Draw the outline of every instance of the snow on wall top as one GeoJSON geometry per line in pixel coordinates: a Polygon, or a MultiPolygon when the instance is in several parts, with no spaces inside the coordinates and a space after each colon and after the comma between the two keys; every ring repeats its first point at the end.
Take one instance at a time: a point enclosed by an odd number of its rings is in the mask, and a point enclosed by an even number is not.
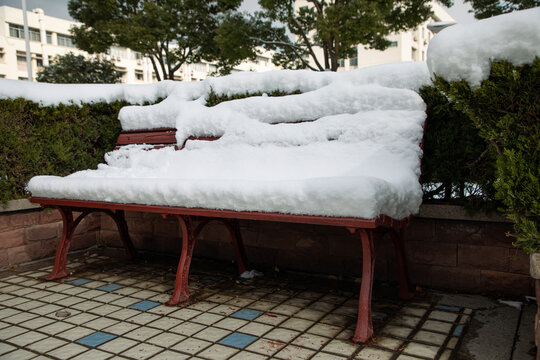
{"type": "Polygon", "coordinates": [[[158,83],[139,85],[115,84],[54,84],[33,82],[5,79],[0,79],[0,99],[10,99],[21,98],[38,103],[44,106],[52,106],[60,104],[70,105],[71,104],[79,105],[83,103],[97,103],[102,102],[109,103],[118,100],[124,100],[134,104],[142,104],[146,102],[154,102],[158,99],[167,97],[171,93],[172,89],[178,86],[174,81],[163,81],[158,83]]]}
{"type": "Polygon", "coordinates": [[[533,62],[536,57],[540,56],[540,7],[519,11],[482,20],[471,24],[451,26],[443,30],[433,38],[428,47],[427,58],[430,73],[440,76],[448,81],[466,80],[471,86],[479,86],[482,80],[488,79],[492,60],[507,60],[517,66],[533,62]]]}
{"type": "Polygon", "coordinates": [[[34,196],[157,205],[334,216],[373,218],[381,214],[400,219],[417,212],[423,196],[419,182],[422,128],[426,115],[425,104],[414,90],[430,81],[426,64],[394,64],[341,73],[317,73],[302,71],[238,74],[187,85],[174,86],[166,99],[157,105],[124,107],[120,117],[124,129],[176,127],[178,143],[182,143],[190,136],[220,136],[216,141],[187,141],[185,149],[176,152],[172,147],[147,151],[148,146],[126,146],[107,154],[96,170],[81,171],[65,177],[41,176],[32,178],[27,187],[34,196]],[[269,92],[275,90],[302,90],[302,94],[279,97],[260,96],[229,101],[210,108],[204,105],[210,91],[222,94],[269,92]]]}

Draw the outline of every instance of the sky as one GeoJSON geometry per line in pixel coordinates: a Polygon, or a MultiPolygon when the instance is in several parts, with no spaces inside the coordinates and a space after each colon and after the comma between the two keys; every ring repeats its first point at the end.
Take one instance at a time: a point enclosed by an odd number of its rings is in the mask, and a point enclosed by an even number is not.
{"type": "MultiPolygon", "coordinates": [[[[35,8],[42,8],[46,15],[72,20],[67,10],[67,0],[27,0],[27,9],[31,10],[35,8]]],[[[458,23],[467,23],[474,22],[475,20],[472,14],[468,13],[470,6],[469,4],[463,4],[463,0],[454,0],[455,5],[452,8],[448,9],[449,14],[455,18],[458,23]]],[[[257,0],[245,0],[240,10],[253,11],[258,8],[257,0]]],[[[22,4],[21,0],[0,0],[0,6],[5,5],[20,8],[22,8],[22,4]]]]}

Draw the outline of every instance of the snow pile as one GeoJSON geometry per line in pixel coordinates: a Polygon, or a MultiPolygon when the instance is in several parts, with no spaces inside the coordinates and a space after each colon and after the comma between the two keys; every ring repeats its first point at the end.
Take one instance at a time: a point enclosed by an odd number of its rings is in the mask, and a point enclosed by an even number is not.
{"type": "Polygon", "coordinates": [[[114,84],[53,84],[4,79],[0,79],[0,99],[10,99],[21,98],[38,103],[44,106],[52,106],[60,104],[70,105],[71,104],[79,105],[82,103],[96,103],[103,102],[108,103],[120,100],[125,100],[130,103],[135,104],[142,104],[146,102],[154,102],[158,99],[167,97],[178,84],[172,81],[164,81],[152,84],[136,85],[114,84]]]}
{"type": "MultiPolygon", "coordinates": [[[[376,84],[387,87],[417,90],[422,86],[431,84],[426,64],[422,62],[410,63],[404,63],[388,64],[359,69],[347,72],[316,72],[305,70],[285,70],[260,73],[239,73],[228,76],[213,78],[208,78],[201,82],[195,83],[187,83],[193,86],[176,86],[168,98],[157,104],[150,106],[128,106],[121,109],[119,116],[123,130],[133,130],[153,128],[174,128],[178,117],[188,116],[192,113],[197,116],[203,107],[210,92],[220,95],[229,95],[251,93],[270,93],[277,90],[288,92],[298,91],[305,93],[320,89],[335,82],[345,82],[358,84],[376,84]]],[[[270,111],[269,115],[275,116],[278,112],[270,111]]],[[[268,104],[275,100],[268,99],[264,102],[268,104]]],[[[258,100],[250,100],[255,104],[258,100]]]]}
{"type": "Polygon", "coordinates": [[[533,62],[536,57],[540,56],[540,7],[488,18],[468,25],[454,25],[443,30],[430,41],[427,56],[427,60],[430,72],[450,81],[466,80],[471,86],[479,86],[482,81],[488,78],[490,72],[492,60],[506,60],[517,66],[533,62]]]}
{"type": "Polygon", "coordinates": [[[369,218],[383,214],[399,219],[417,212],[422,198],[422,192],[419,184],[422,126],[425,119],[425,105],[417,93],[411,90],[429,81],[425,64],[398,64],[390,66],[382,66],[338,74],[282,71],[260,74],[238,74],[173,89],[167,99],[158,105],[125,107],[122,122],[124,128],[175,126],[179,144],[191,136],[221,136],[217,141],[187,141],[185,150],[177,151],[170,147],[148,151],[149,147],[133,145],[108,153],[98,169],[81,171],[65,177],[41,176],[32,178],[27,187],[35,197],[44,197],[203,208],[369,218]],[[286,86],[288,90],[303,90],[303,94],[280,97],[262,96],[229,101],[210,108],[203,105],[210,90],[219,93],[269,92],[286,86]],[[148,122],[147,115],[154,121],[148,122]]]}

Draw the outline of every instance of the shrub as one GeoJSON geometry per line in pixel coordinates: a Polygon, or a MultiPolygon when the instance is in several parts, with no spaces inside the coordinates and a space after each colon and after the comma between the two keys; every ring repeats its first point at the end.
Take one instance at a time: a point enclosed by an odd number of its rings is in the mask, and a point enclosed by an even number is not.
{"type": "Polygon", "coordinates": [[[120,124],[117,118],[120,108],[126,104],[125,102],[85,104],[80,107],[73,105],[63,105],[42,107],[35,103],[21,99],[0,100],[0,204],[10,200],[27,196],[24,189],[27,182],[32,176],[46,174],[63,176],[82,169],[95,168],[103,159],[104,153],[113,149],[120,130],[120,124]]]}
{"type": "Polygon", "coordinates": [[[427,117],[424,138],[424,153],[422,161],[422,171],[421,180],[424,190],[424,200],[434,199],[462,203],[470,205],[484,205],[494,199],[495,159],[489,146],[479,134],[478,130],[470,120],[468,116],[461,111],[452,103],[436,87],[424,87],[420,89],[420,94],[427,105],[427,117]]]}
{"type": "Polygon", "coordinates": [[[537,56],[533,64],[516,67],[509,62],[501,61],[493,62],[490,75],[478,88],[471,89],[465,81],[449,83],[440,78],[436,78],[436,85],[451,99],[455,106],[469,116],[483,138],[489,143],[497,154],[495,187],[496,197],[502,201],[503,210],[514,223],[516,243],[529,253],[540,251],[539,221],[540,217],[540,117],[538,106],[540,98],[540,60],[537,56]]]}

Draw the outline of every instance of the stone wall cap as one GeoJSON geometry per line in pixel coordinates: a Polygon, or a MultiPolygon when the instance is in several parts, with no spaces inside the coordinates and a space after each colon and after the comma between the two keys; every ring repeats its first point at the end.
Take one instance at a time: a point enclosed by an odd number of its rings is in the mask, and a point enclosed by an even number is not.
{"type": "Polygon", "coordinates": [[[440,219],[451,220],[472,221],[495,222],[512,223],[509,220],[500,214],[496,213],[487,213],[480,211],[471,214],[465,207],[459,205],[437,204],[422,204],[420,208],[419,214],[415,216],[419,218],[440,219]]]}
{"type": "Polygon", "coordinates": [[[540,253],[533,253],[531,254],[530,255],[530,273],[532,278],[536,279],[540,279],[540,253]]]}
{"type": "Polygon", "coordinates": [[[6,205],[0,205],[0,213],[3,213],[21,211],[35,209],[40,208],[40,206],[41,205],[32,203],[27,199],[19,199],[15,200],[12,200],[8,201],[6,205]]]}

